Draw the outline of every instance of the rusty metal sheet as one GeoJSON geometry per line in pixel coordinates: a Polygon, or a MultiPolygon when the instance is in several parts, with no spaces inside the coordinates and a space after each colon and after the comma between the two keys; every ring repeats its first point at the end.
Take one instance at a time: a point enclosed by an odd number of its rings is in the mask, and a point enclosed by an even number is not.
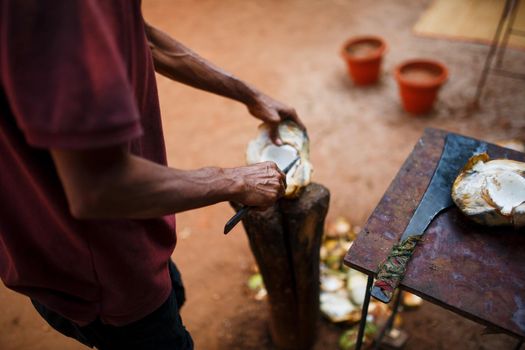
{"type": "MultiPolygon", "coordinates": [[[[487,228],[471,222],[454,206],[439,216],[432,222],[410,261],[401,287],[439,305],[471,319],[518,337],[525,337],[525,231],[509,228],[487,228]]],[[[398,173],[349,251],[345,257],[345,264],[368,274],[375,274],[378,265],[388,254],[393,244],[397,243],[426,189],[439,159],[447,132],[428,128],[398,173]]],[[[506,158],[525,161],[525,154],[489,144],[488,153],[493,158],[506,158]]]]}

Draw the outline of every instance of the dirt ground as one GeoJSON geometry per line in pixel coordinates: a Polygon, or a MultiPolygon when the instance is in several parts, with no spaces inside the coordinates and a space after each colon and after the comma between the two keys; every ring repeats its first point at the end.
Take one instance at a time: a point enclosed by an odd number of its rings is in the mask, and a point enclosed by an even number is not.
{"type": "MultiPolygon", "coordinates": [[[[419,37],[412,34],[411,28],[431,1],[401,0],[286,0],[251,1],[235,0],[143,0],[145,18],[209,59],[270,94],[294,106],[308,127],[311,143],[311,158],[315,168],[314,179],[331,189],[332,197],[328,220],[343,215],[359,226],[364,223],[425,127],[437,127],[492,141],[525,136],[525,81],[489,76],[480,111],[469,109],[488,46],[419,37]],[[392,69],[401,60],[414,57],[432,57],[443,61],[450,68],[450,79],[442,91],[434,112],[424,117],[413,118],[401,110],[392,69]],[[357,34],[381,35],[389,45],[380,84],[369,88],[356,88],[349,80],[338,52],[344,39],[357,34]]],[[[184,321],[194,338],[197,349],[272,349],[266,328],[266,303],[253,301],[244,289],[253,261],[244,233],[240,225],[228,236],[222,236],[223,225],[233,213],[227,204],[214,206],[178,215],[179,244],[172,256],[182,271],[189,299],[182,311],[184,321]]],[[[170,166],[186,169],[208,166],[232,167],[243,164],[246,144],[255,135],[258,122],[250,117],[244,107],[234,102],[186,87],[159,77],[158,81],[170,166]]],[[[406,349],[512,349],[516,341],[505,335],[481,335],[483,327],[426,302],[422,308],[405,316],[405,328],[411,336],[406,349]]],[[[0,291],[0,350],[82,349],[80,345],[54,332],[38,317],[25,297],[16,294],[1,286],[0,291]]],[[[336,349],[340,328],[320,320],[319,337],[315,349],[336,349]]],[[[510,69],[525,72],[525,51],[509,50],[504,65],[510,69]]]]}

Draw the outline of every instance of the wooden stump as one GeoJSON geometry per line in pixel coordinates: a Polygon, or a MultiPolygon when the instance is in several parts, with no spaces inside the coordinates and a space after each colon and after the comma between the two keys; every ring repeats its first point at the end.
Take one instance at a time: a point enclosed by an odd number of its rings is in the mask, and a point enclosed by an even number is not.
{"type": "Polygon", "coordinates": [[[317,322],[319,317],[319,253],[325,218],[328,210],[330,193],[326,188],[318,184],[311,184],[306,187],[298,198],[290,200],[284,199],[265,211],[250,211],[242,221],[249,239],[250,246],[258,265],[268,292],[270,317],[270,331],[273,342],[279,349],[308,349],[315,343],[317,322]]]}

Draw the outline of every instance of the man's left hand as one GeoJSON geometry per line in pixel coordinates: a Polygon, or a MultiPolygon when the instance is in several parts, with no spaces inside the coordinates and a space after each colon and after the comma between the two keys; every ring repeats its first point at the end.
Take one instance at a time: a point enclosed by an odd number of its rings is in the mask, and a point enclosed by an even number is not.
{"type": "Polygon", "coordinates": [[[277,145],[283,145],[282,141],[279,136],[278,131],[278,124],[284,120],[293,120],[298,126],[304,130],[306,130],[305,126],[299,118],[294,108],[292,108],[262,93],[258,93],[256,97],[246,105],[249,111],[253,116],[270,125],[271,129],[270,136],[273,142],[277,145]]]}

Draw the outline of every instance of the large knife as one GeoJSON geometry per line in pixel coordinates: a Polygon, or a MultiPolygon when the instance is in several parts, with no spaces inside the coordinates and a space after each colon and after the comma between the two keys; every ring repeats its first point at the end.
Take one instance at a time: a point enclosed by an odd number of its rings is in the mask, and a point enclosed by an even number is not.
{"type": "Polygon", "coordinates": [[[477,140],[450,133],[446,138],[441,157],[432,177],[428,187],[406,228],[398,244],[394,245],[389,255],[378,268],[378,272],[371,293],[375,298],[385,303],[390,301],[395,290],[404,277],[406,266],[418,242],[431,222],[438,214],[452,205],[451,190],[453,182],[472,154],[484,152],[486,148],[486,144],[477,140]]]}

